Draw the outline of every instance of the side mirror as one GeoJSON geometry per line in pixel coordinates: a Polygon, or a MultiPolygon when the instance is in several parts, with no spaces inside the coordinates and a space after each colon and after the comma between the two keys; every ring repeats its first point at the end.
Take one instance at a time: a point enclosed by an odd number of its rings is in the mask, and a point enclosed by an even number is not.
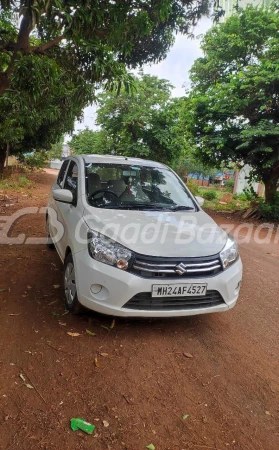
{"type": "Polygon", "coordinates": [[[204,198],[200,197],[201,196],[196,196],[195,198],[199,205],[202,206],[203,206],[204,202],[204,198]]]}
{"type": "Polygon", "coordinates": [[[53,189],[52,192],[53,198],[58,201],[61,202],[71,204],[73,203],[73,195],[71,191],[66,189],[53,189]]]}

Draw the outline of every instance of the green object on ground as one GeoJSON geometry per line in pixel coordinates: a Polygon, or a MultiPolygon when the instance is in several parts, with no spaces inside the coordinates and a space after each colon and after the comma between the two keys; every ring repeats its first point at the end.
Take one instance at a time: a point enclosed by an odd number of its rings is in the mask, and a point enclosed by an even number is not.
{"type": "Polygon", "coordinates": [[[95,426],[85,421],[84,419],[80,418],[72,418],[71,421],[71,428],[73,431],[77,431],[79,429],[87,433],[88,434],[92,434],[95,428],[95,426]]]}

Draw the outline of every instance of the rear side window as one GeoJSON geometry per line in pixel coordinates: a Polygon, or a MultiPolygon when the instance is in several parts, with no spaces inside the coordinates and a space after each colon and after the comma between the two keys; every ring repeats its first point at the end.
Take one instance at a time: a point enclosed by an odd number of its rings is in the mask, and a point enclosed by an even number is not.
{"type": "Polygon", "coordinates": [[[62,187],[62,184],[66,170],[68,166],[69,160],[65,160],[67,161],[64,161],[60,169],[57,180],[57,184],[61,187],[62,187]]]}

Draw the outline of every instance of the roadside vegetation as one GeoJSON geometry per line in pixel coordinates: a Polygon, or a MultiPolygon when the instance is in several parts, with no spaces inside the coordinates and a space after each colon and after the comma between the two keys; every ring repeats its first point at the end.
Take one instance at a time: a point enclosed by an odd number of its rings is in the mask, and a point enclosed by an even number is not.
{"type": "Polygon", "coordinates": [[[272,205],[267,204],[264,199],[257,196],[253,189],[246,189],[242,194],[233,194],[233,180],[228,180],[224,187],[211,185],[209,186],[199,186],[193,179],[189,179],[186,185],[189,188],[193,195],[202,197],[205,200],[203,208],[214,211],[231,212],[241,212],[245,213],[251,211],[251,218],[259,219],[272,222],[279,222],[279,192],[277,193],[275,203],[272,205]]]}
{"type": "MultiPolygon", "coordinates": [[[[66,2],[56,0],[36,2],[0,1],[0,175],[3,171],[7,149],[26,169],[31,170],[46,166],[48,159],[60,157],[64,134],[73,132],[75,121],[81,119],[84,107],[94,102],[98,105],[97,111],[96,130],[87,129],[73,135],[69,143],[73,154],[90,153],[122,155],[156,160],[168,164],[185,180],[189,174],[212,179],[224,166],[237,168],[250,165],[250,181],[262,182],[265,187],[265,200],[257,199],[252,193],[245,192],[239,196],[225,197],[222,189],[201,187],[197,190],[206,199],[205,207],[221,210],[244,209],[254,203],[262,217],[275,221],[279,216],[278,188],[279,184],[279,40],[278,31],[279,23],[278,4],[273,3],[267,8],[248,6],[244,9],[239,8],[223,23],[215,22],[213,27],[204,35],[201,46],[204,56],[195,61],[190,72],[191,84],[184,97],[172,98],[172,85],[166,80],[146,74],[140,70],[137,75],[130,70],[163,60],[174,41],[174,33],[191,34],[191,28],[203,14],[208,14],[211,0],[194,2],[159,0],[150,7],[147,1],[138,1],[136,10],[131,1],[124,9],[116,2],[104,1],[101,6],[95,2],[73,2],[70,8],[66,2]],[[20,5],[22,18],[17,29],[13,18],[20,5]]],[[[232,182],[228,181],[225,189],[232,194],[232,182]]]]}
{"type": "Polygon", "coordinates": [[[201,44],[204,56],[196,60],[190,72],[191,87],[185,99],[183,113],[185,129],[190,142],[196,149],[197,158],[206,164],[217,166],[230,163],[247,164],[251,167],[250,178],[264,182],[265,188],[265,199],[267,204],[274,205],[279,181],[279,41],[278,31],[279,23],[278,6],[275,2],[267,8],[256,8],[249,5],[244,9],[240,8],[223,23],[215,26],[206,33],[201,44]]]}
{"type": "Polygon", "coordinates": [[[159,0],[151,3],[144,0],[133,2],[114,2],[107,0],[100,2],[89,2],[54,0],[18,0],[0,0],[0,173],[2,173],[7,149],[14,154],[26,153],[35,150],[47,150],[60,139],[60,135],[74,131],[75,120],[81,119],[85,107],[96,100],[96,91],[101,88],[105,91],[119,91],[123,85],[126,91],[133,91],[134,79],[129,70],[163,60],[174,42],[174,35],[179,32],[185,35],[191,35],[193,27],[201,17],[209,13],[211,0],[186,1],[182,0],[159,0]],[[20,20],[17,27],[14,18],[20,14],[20,20]]]}
{"type": "Polygon", "coordinates": [[[32,197],[32,191],[35,185],[33,181],[29,179],[29,175],[22,173],[14,173],[16,174],[11,174],[5,178],[0,179],[0,211],[2,206],[9,206],[10,200],[12,198],[17,197],[18,194],[22,194],[28,197],[32,197]]]}
{"type": "Polygon", "coordinates": [[[229,183],[223,187],[219,186],[209,185],[211,186],[198,186],[192,178],[186,184],[187,186],[193,194],[193,195],[202,197],[205,200],[203,208],[219,211],[237,211],[244,210],[250,207],[251,203],[251,197],[249,194],[249,192],[237,195],[232,193],[231,183],[229,183]]]}

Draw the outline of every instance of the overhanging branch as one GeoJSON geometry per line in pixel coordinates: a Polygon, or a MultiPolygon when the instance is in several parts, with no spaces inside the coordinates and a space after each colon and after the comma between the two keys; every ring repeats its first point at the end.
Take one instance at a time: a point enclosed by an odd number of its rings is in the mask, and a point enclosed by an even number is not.
{"type": "Polygon", "coordinates": [[[54,39],[38,46],[34,47],[30,47],[30,51],[33,52],[39,52],[37,53],[43,52],[48,49],[52,47],[56,46],[66,37],[63,35],[59,36],[54,39]]]}

